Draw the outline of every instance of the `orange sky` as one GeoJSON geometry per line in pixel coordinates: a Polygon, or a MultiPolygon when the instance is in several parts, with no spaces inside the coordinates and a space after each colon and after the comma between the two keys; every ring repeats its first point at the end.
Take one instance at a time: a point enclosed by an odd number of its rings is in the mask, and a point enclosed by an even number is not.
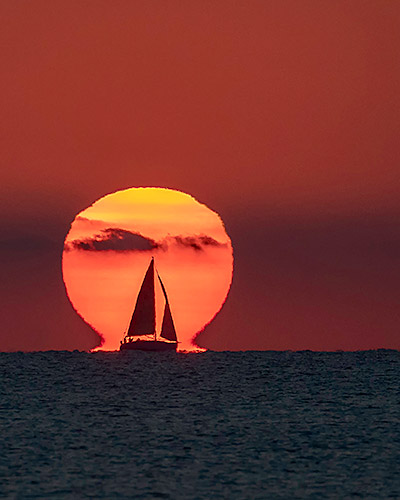
{"type": "Polygon", "coordinates": [[[3,331],[0,337],[0,349],[91,348],[98,339],[74,314],[64,294],[60,265],[63,241],[76,214],[105,194],[135,186],[163,186],[189,193],[221,214],[235,249],[235,278],[224,310],[197,340],[213,349],[279,348],[342,349],[399,346],[398,285],[400,274],[398,256],[400,129],[400,3],[392,0],[332,0],[276,0],[171,2],[115,0],[37,0],[33,2],[1,2],[0,103],[2,114],[0,137],[1,281],[5,285],[0,297],[3,331]]]}

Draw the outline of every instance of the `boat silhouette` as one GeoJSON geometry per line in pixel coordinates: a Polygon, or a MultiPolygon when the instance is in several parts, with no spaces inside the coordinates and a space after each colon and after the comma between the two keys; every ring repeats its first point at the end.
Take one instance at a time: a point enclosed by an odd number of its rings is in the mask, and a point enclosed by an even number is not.
{"type": "Polygon", "coordinates": [[[178,342],[174,323],[165,287],[158,272],[155,270],[154,257],[152,258],[145,275],[139,292],[129,326],[120,345],[120,351],[127,350],[156,351],[176,351],[178,342]],[[155,276],[156,273],[162,289],[165,300],[165,304],[161,332],[157,339],[156,326],[155,276]],[[138,337],[151,336],[152,338],[138,339],[138,337]]]}

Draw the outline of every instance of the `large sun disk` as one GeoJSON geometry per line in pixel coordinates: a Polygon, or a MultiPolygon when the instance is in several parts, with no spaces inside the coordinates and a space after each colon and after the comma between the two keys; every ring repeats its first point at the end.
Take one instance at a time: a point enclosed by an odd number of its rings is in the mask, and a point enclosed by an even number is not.
{"type": "MultiPolygon", "coordinates": [[[[63,277],[70,301],[82,318],[100,333],[104,340],[103,350],[117,350],[129,322],[144,273],[152,256],[166,287],[182,351],[196,348],[195,337],[221,308],[225,300],[231,283],[233,264],[232,246],[221,219],[216,213],[187,194],[174,190],[159,188],[131,188],[105,196],[77,215],[65,240],[63,256],[63,277]],[[149,242],[147,246],[138,244],[141,240],[149,242]]],[[[157,311],[159,329],[162,312],[162,301],[158,300],[157,311]]]]}

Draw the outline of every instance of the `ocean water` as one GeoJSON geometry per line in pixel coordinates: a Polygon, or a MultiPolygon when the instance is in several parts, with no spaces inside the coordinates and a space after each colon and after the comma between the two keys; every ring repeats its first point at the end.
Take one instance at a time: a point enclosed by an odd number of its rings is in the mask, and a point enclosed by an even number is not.
{"type": "Polygon", "coordinates": [[[152,498],[180,499],[349,498],[400,498],[400,352],[379,350],[353,353],[271,352],[207,352],[199,354],[153,353],[90,353],[74,352],[0,353],[0,497],[5,498],[152,498]]]}

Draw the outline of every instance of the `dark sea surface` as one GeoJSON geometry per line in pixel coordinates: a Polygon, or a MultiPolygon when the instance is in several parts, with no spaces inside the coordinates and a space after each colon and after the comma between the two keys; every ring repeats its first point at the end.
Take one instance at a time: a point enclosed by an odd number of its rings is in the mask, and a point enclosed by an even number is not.
{"type": "Polygon", "coordinates": [[[400,498],[400,352],[379,350],[353,353],[271,352],[208,352],[200,354],[153,353],[105,353],[57,352],[0,354],[0,496],[4,498],[176,498],[201,499],[328,498],[400,498]]]}

